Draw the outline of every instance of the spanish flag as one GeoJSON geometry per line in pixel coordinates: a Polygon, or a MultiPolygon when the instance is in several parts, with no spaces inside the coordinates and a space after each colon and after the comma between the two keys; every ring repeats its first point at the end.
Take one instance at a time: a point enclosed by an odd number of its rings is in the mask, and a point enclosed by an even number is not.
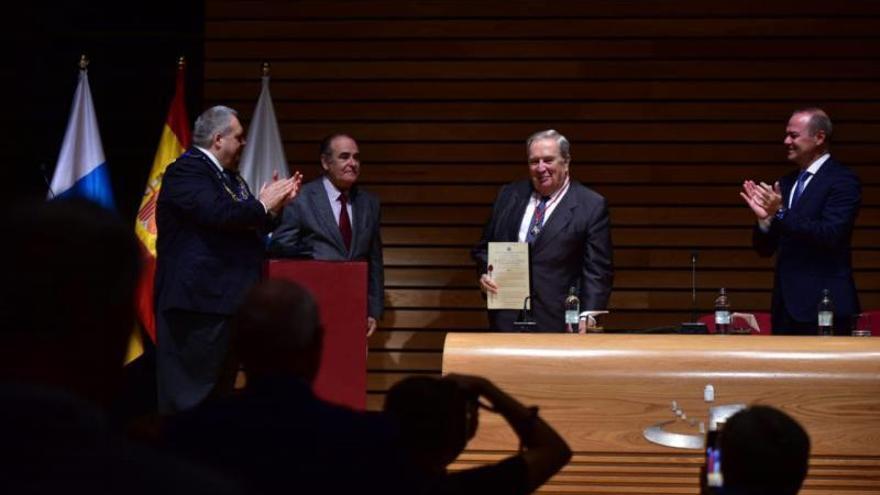
{"type": "MultiPolygon", "coordinates": [[[[153,293],[156,262],[156,246],[157,230],[155,217],[157,201],[163,176],[167,166],[176,160],[191,145],[191,134],[187,116],[184,96],[185,88],[185,63],[182,57],[178,60],[175,93],[169,109],[135,223],[135,231],[141,248],[143,265],[141,278],[136,297],[138,317],[143,330],[155,344],[156,338],[156,330],[153,293]]],[[[132,334],[126,364],[138,358],[143,352],[143,343],[141,339],[141,332],[137,331],[132,334]]]]}

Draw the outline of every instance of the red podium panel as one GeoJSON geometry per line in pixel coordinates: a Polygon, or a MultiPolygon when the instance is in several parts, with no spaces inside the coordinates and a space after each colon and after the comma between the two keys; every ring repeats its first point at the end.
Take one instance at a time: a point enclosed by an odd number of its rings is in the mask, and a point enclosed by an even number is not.
{"type": "Polygon", "coordinates": [[[367,262],[340,262],[305,260],[268,260],[266,268],[267,277],[289,280],[297,283],[309,290],[317,301],[324,330],[324,339],[321,366],[314,385],[315,391],[318,396],[331,402],[361,410],[365,408],[366,398],[366,329],[367,307],[367,262]]]}

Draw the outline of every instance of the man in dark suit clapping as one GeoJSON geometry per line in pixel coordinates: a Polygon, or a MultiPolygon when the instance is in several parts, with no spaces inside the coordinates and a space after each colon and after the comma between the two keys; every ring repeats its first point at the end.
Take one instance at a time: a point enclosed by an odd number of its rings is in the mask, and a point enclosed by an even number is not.
{"type": "Polygon", "coordinates": [[[234,313],[244,293],[259,279],[264,250],[264,238],[277,222],[281,209],[297,195],[302,177],[298,172],[290,178],[263,185],[258,196],[253,195],[237,170],[242,149],[245,144],[244,131],[235,111],[227,107],[216,106],[204,112],[195,122],[193,134],[194,146],[169,166],[164,176],[157,209],[157,266],[155,287],[157,326],[157,382],[160,413],[167,414],[191,408],[209,396],[214,389],[229,389],[234,378],[234,371],[224,369],[229,338],[226,326],[228,317],[234,313]]]}
{"type": "MultiPolygon", "coordinates": [[[[495,291],[499,288],[487,273],[488,243],[493,241],[526,242],[530,244],[531,308],[539,332],[561,332],[565,330],[564,315],[564,302],[570,287],[575,287],[579,292],[582,310],[604,310],[607,306],[613,282],[612,253],[609,216],[605,198],[580,183],[570,179],[569,166],[571,158],[569,141],[554,129],[534,133],[527,141],[529,178],[503,186],[494,204],[491,217],[478,244],[471,253],[480,274],[480,286],[483,291],[495,291]]],[[[494,310],[489,312],[490,328],[503,331],[513,331],[518,310],[494,310]]],[[[586,332],[587,323],[582,319],[578,331],[586,332]]]]}
{"type": "Polygon", "coordinates": [[[753,233],[753,246],[762,257],[776,255],[776,269],[771,311],[773,334],[815,335],[817,331],[817,306],[827,288],[835,306],[834,334],[848,334],[851,318],[861,312],[851,267],[851,248],[852,232],[861,202],[861,185],[857,176],[831,156],[829,148],[833,125],[827,114],[817,107],[794,111],[789,120],[784,141],[788,160],[799,166],[772,186],[747,180],[740,194],[758,218],[753,233]]]}

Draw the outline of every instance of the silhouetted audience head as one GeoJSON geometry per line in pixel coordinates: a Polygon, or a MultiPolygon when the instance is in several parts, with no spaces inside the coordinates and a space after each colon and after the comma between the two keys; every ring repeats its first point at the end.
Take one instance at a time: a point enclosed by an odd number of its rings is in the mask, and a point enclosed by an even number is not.
{"type": "Polygon", "coordinates": [[[395,384],[389,391],[385,401],[384,410],[398,421],[404,446],[415,464],[428,472],[442,472],[464,449],[468,441],[475,435],[478,422],[477,397],[469,393],[452,380],[432,377],[409,377],[395,384]]]}
{"type": "Polygon", "coordinates": [[[431,377],[411,377],[397,383],[390,389],[385,402],[385,412],[399,424],[401,445],[415,478],[425,481],[425,494],[478,493],[531,493],[560,471],[571,458],[571,451],[564,439],[539,415],[537,407],[528,407],[483,376],[450,373],[439,379],[431,377]],[[477,432],[479,407],[501,416],[521,442],[519,452],[495,463],[448,473],[445,468],[458,457],[477,432]]]}
{"type": "Polygon", "coordinates": [[[307,290],[292,282],[274,279],[269,279],[258,284],[249,291],[231,323],[236,350],[250,381],[270,376],[291,375],[312,383],[320,366],[323,332],[316,302],[307,290]]]}
{"type": "Polygon", "coordinates": [[[728,418],[720,438],[721,461],[725,492],[740,495],[797,495],[807,473],[810,448],[810,440],[804,428],[787,414],[768,406],[752,406],[728,418]]]}
{"type": "Polygon", "coordinates": [[[5,274],[0,291],[0,369],[5,380],[60,388],[105,405],[115,391],[122,374],[122,365],[128,340],[134,325],[134,293],[139,274],[138,247],[131,228],[123,223],[114,213],[85,200],[57,200],[49,202],[27,202],[4,209],[2,222],[6,229],[4,247],[5,274]]]}
{"type": "Polygon", "coordinates": [[[192,460],[215,468],[245,484],[250,493],[331,493],[385,494],[406,493],[392,487],[402,484],[407,467],[398,458],[395,424],[382,415],[354,410],[327,402],[316,396],[312,388],[320,360],[323,331],[316,302],[305,288],[288,281],[269,278],[250,289],[231,321],[236,352],[247,374],[247,385],[242,393],[203,403],[170,419],[167,435],[171,448],[192,460]]]}

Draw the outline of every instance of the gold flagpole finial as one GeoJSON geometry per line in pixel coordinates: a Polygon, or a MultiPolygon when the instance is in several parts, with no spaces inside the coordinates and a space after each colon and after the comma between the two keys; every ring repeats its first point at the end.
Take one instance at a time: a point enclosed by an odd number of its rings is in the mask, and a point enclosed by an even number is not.
{"type": "Polygon", "coordinates": [[[177,62],[178,69],[184,69],[186,65],[186,61],[184,56],[179,56],[177,62]]]}
{"type": "Polygon", "coordinates": [[[263,62],[262,67],[262,77],[266,77],[270,76],[270,63],[268,62],[263,62]]]}
{"type": "Polygon", "coordinates": [[[81,54],[81,57],[79,62],[79,66],[80,70],[87,70],[89,63],[90,62],[88,58],[85,54],[81,54]]]}

